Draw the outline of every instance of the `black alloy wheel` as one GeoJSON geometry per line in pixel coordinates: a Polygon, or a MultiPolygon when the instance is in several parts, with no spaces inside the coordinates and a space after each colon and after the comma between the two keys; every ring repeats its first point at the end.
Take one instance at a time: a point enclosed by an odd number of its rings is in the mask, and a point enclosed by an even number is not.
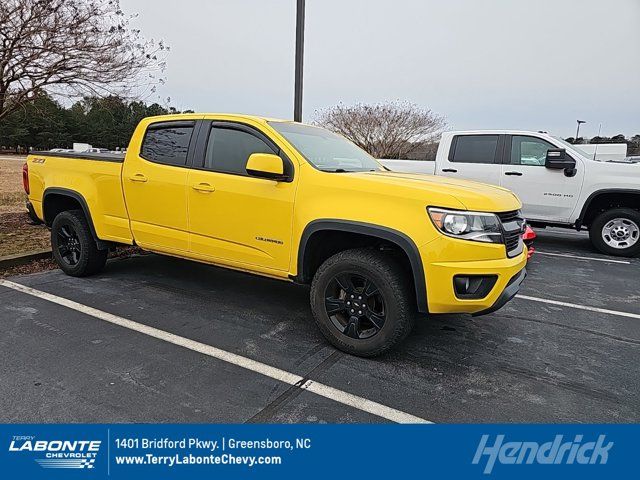
{"type": "Polygon", "coordinates": [[[359,274],[349,272],[336,275],[330,280],[325,291],[325,304],[326,312],[335,328],[341,333],[353,339],[368,339],[380,332],[384,325],[386,318],[385,302],[382,293],[371,279],[359,274]]]}
{"type": "Polygon", "coordinates": [[[61,269],[68,275],[79,277],[90,275],[99,272],[105,265],[109,251],[105,248],[99,249],[95,238],[91,232],[91,228],[82,210],[67,210],[56,215],[51,226],[51,241],[54,258],[61,269]]]}
{"type": "Polygon", "coordinates": [[[328,341],[342,351],[364,357],[372,357],[382,354],[400,343],[411,331],[415,317],[415,306],[414,287],[406,270],[391,252],[378,250],[371,248],[358,248],[339,252],[325,260],[315,273],[311,286],[310,297],[311,309],[317,326],[328,341]]]}
{"type": "Polygon", "coordinates": [[[59,226],[59,228],[55,232],[58,238],[57,247],[60,257],[65,263],[71,267],[76,266],[80,260],[82,250],[82,246],[77,233],[71,224],[67,223],[59,226]]]}

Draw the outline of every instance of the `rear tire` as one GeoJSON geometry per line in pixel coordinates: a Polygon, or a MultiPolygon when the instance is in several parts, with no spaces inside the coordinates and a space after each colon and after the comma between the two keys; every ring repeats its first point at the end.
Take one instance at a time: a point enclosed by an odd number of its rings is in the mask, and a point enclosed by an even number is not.
{"type": "Polygon", "coordinates": [[[81,277],[97,273],[104,267],[107,259],[108,251],[98,249],[90,228],[82,210],[71,210],[62,212],[56,216],[52,224],[51,233],[51,241],[54,258],[60,267],[67,275],[81,277]]]}
{"type": "Polygon", "coordinates": [[[590,240],[596,249],[603,253],[610,255],[626,257],[631,257],[640,253],[640,212],[629,208],[615,208],[601,213],[596,217],[590,226],[589,231],[590,240]]]}
{"type": "Polygon", "coordinates": [[[400,343],[412,330],[416,313],[412,284],[408,280],[407,275],[400,265],[390,254],[370,249],[354,249],[338,253],[325,261],[316,272],[311,287],[311,307],[317,326],[330,343],[340,350],[357,356],[370,357],[380,355],[400,343]]]}

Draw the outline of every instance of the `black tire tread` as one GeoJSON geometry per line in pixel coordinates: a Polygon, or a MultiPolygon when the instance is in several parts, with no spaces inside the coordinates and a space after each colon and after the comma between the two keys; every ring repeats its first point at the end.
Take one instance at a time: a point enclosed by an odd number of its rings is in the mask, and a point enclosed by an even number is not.
{"type": "Polygon", "coordinates": [[[390,252],[385,252],[368,248],[344,250],[329,258],[319,268],[314,276],[311,286],[311,306],[315,322],[323,334],[336,348],[361,357],[371,357],[378,356],[398,345],[407,337],[413,328],[416,315],[414,297],[414,287],[408,279],[406,273],[390,252]],[[358,351],[329,332],[328,327],[319,316],[318,312],[325,313],[324,305],[316,305],[318,283],[328,269],[339,263],[346,264],[356,264],[376,271],[385,277],[390,288],[395,294],[397,306],[396,322],[391,336],[381,345],[377,348],[365,351],[358,351]]]}
{"type": "Polygon", "coordinates": [[[624,257],[633,257],[640,253],[640,242],[637,242],[633,247],[625,249],[615,249],[606,244],[602,238],[601,232],[603,227],[610,219],[617,218],[628,218],[640,225],[640,212],[631,208],[615,208],[599,213],[591,224],[589,230],[589,236],[593,246],[602,253],[609,255],[624,257]]]}
{"type": "Polygon", "coordinates": [[[67,275],[79,277],[90,276],[102,270],[106,263],[108,254],[108,250],[101,250],[97,248],[97,245],[83,211],[79,210],[69,210],[61,212],[54,218],[51,231],[53,254],[59,266],[67,275]],[[65,220],[73,223],[80,242],[83,253],[77,265],[73,267],[69,267],[59,256],[57,250],[54,246],[54,236],[56,235],[57,223],[65,220]]]}

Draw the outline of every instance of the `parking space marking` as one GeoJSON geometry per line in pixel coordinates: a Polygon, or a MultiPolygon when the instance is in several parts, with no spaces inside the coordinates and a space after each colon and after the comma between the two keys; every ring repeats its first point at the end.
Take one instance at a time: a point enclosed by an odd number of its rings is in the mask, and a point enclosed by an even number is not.
{"type": "Polygon", "coordinates": [[[570,258],[582,260],[595,261],[623,264],[631,264],[631,262],[629,261],[618,260],[602,258],[590,257],[586,257],[560,253],[549,252],[545,252],[535,249],[535,254],[570,258]]]}
{"type": "Polygon", "coordinates": [[[374,415],[398,423],[433,423],[427,420],[393,408],[315,381],[246,357],[152,327],[48,293],[0,278],[0,285],[22,293],[36,297],[74,310],[107,322],[208,356],[302,389],[309,391],[326,398],[374,415]]]}
{"type": "Polygon", "coordinates": [[[640,314],[612,310],[576,304],[554,300],[546,299],[518,294],[516,298],[555,305],[562,306],[595,312],[636,319],[640,319],[640,314]]]}

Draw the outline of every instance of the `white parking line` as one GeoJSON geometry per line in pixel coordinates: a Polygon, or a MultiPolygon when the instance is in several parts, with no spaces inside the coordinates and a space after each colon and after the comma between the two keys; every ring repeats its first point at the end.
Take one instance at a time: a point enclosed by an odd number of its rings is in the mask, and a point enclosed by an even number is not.
{"type": "Polygon", "coordinates": [[[575,304],[571,303],[554,300],[546,299],[518,294],[516,298],[555,305],[568,307],[583,310],[630,318],[639,319],[640,321],[640,314],[606,309],[584,305],[575,304]]]}
{"type": "Polygon", "coordinates": [[[93,317],[149,336],[220,360],[300,388],[337,402],[397,423],[432,423],[432,422],[387,406],[314,381],[286,371],[209,345],[192,340],[112,314],[67,299],[6,280],[0,279],[0,285],[83,313],[93,317]]]}
{"type": "Polygon", "coordinates": [[[601,258],[591,257],[576,256],[576,255],[548,252],[544,252],[536,249],[534,254],[562,257],[577,259],[581,260],[596,261],[623,264],[631,264],[631,262],[629,261],[618,260],[601,258]]]}

